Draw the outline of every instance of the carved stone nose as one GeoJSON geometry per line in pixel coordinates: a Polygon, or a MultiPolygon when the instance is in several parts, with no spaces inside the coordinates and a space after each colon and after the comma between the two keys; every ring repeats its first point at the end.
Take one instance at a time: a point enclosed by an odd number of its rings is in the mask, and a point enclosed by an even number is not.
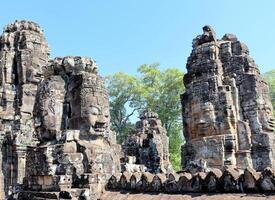
{"type": "Polygon", "coordinates": [[[104,114],[103,116],[102,114],[98,116],[97,121],[97,122],[102,123],[106,123],[106,118],[105,120],[104,114]]]}
{"type": "Polygon", "coordinates": [[[205,124],[207,122],[205,120],[201,120],[200,119],[199,124],[205,124]]]}

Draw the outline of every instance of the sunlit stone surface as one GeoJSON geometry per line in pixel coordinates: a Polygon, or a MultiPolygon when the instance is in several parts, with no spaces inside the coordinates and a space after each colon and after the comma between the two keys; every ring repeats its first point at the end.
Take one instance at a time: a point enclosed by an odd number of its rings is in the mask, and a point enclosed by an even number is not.
{"type": "Polygon", "coordinates": [[[272,107],[267,83],[263,79],[260,74],[257,66],[249,55],[248,47],[239,41],[235,35],[229,34],[224,35],[220,40],[216,38],[214,30],[209,26],[203,27],[203,34],[196,37],[193,41],[193,49],[187,61],[187,72],[184,78],[184,83],[187,91],[181,96],[182,102],[182,110],[184,129],[184,134],[186,139],[186,143],[183,148],[182,157],[183,157],[182,164],[184,168],[196,168],[200,170],[215,167],[220,169],[224,166],[232,166],[241,169],[248,167],[252,167],[257,170],[262,170],[267,167],[274,167],[274,154],[275,150],[274,141],[274,121],[272,113],[272,107]]]}

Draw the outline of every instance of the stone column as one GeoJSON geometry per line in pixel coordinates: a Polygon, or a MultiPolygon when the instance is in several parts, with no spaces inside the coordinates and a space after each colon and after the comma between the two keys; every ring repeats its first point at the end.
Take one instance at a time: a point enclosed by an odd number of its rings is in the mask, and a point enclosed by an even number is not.
{"type": "Polygon", "coordinates": [[[19,185],[23,184],[23,178],[25,177],[26,169],[26,155],[27,147],[25,146],[16,146],[15,155],[16,153],[17,160],[17,164],[16,169],[17,167],[17,172],[18,173],[14,174],[16,182],[16,184],[20,184],[19,185]]]}

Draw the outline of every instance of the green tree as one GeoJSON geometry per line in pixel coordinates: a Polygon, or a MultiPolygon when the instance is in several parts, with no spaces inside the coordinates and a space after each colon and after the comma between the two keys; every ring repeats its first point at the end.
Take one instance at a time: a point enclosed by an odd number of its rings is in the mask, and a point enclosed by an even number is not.
{"type": "Polygon", "coordinates": [[[131,121],[131,117],[136,115],[140,112],[149,107],[153,111],[158,113],[164,127],[166,128],[170,141],[169,149],[170,153],[170,159],[175,169],[180,169],[180,150],[183,139],[182,138],[181,108],[180,103],[180,94],[184,92],[184,87],[182,83],[183,72],[175,68],[171,68],[164,70],[159,70],[159,64],[155,63],[150,65],[143,65],[138,68],[138,75],[133,76],[122,73],[118,73],[108,77],[107,80],[107,85],[110,97],[111,123],[114,129],[117,133],[117,137],[119,142],[123,141],[127,134],[129,134],[134,126],[131,121]]]}
{"type": "Polygon", "coordinates": [[[274,113],[273,113],[275,117],[275,70],[271,70],[271,71],[265,73],[264,76],[264,77],[268,83],[270,91],[270,94],[272,102],[274,113]]]}
{"type": "Polygon", "coordinates": [[[137,90],[138,86],[138,81],[136,77],[123,73],[117,73],[107,77],[107,88],[109,93],[110,99],[110,108],[111,122],[112,128],[116,133],[118,142],[121,143],[127,134],[134,128],[134,124],[131,123],[130,118],[141,108],[135,103],[139,101],[140,97],[137,90]]]}

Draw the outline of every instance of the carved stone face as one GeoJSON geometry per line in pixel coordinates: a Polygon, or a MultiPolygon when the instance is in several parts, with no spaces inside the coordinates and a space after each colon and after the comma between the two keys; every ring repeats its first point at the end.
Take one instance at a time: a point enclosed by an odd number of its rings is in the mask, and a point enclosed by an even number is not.
{"type": "Polygon", "coordinates": [[[51,135],[51,134],[61,130],[62,117],[63,111],[63,103],[65,95],[65,91],[64,86],[65,84],[63,79],[59,76],[52,76],[51,78],[42,82],[38,91],[39,97],[36,107],[36,123],[40,124],[42,129],[40,134],[42,138],[49,139],[53,139],[51,138],[55,135],[51,135]]]}
{"type": "Polygon", "coordinates": [[[44,41],[44,40],[43,36],[36,33],[30,32],[32,33],[22,32],[20,36],[19,44],[19,48],[21,49],[17,56],[17,60],[21,63],[17,63],[17,64],[19,68],[18,73],[19,79],[21,79],[20,82],[25,83],[39,83],[42,78],[42,66],[43,66],[47,65],[48,57],[48,48],[44,41]],[[38,45],[37,41],[41,41],[38,45]]]}
{"type": "Polygon", "coordinates": [[[30,66],[30,67],[26,69],[26,81],[28,82],[35,83],[39,83],[41,81],[42,71],[40,67],[34,67],[30,66]]]}
{"type": "Polygon", "coordinates": [[[109,104],[107,92],[104,87],[103,81],[101,77],[95,74],[87,74],[81,75],[76,77],[74,82],[78,82],[74,87],[71,92],[71,96],[72,102],[71,100],[72,116],[72,123],[71,128],[76,129],[80,128],[80,129],[88,131],[93,134],[106,136],[109,131],[110,114],[109,111],[109,104]]]}
{"type": "Polygon", "coordinates": [[[189,123],[190,129],[192,136],[192,138],[208,136],[215,135],[215,127],[214,129],[215,121],[215,117],[214,108],[212,104],[213,103],[208,102],[206,103],[196,103],[191,106],[192,111],[189,113],[192,115],[191,118],[191,123],[189,123]]]}
{"type": "Polygon", "coordinates": [[[93,128],[95,132],[101,133],[105,131],[108,128],[109,124],[109,112],[108,99],[104,94],[96,93],[96,95],[102,95],[101,97],[99,96],[86,96],[86,104],[81,108],[82,110],[82,119],[84,119],[85,125],[86,125],[93,128]]]}
{"type": "Polygon", "coordinates": [[[267,105],[262,105],[261,107],[260,105],[258,112],[259,116],[259,120],[262,125],[262,129],[263,131],[272,132],[274,131],[275,123],[272,113],[272,111],[271,106],[267,105]]]}

